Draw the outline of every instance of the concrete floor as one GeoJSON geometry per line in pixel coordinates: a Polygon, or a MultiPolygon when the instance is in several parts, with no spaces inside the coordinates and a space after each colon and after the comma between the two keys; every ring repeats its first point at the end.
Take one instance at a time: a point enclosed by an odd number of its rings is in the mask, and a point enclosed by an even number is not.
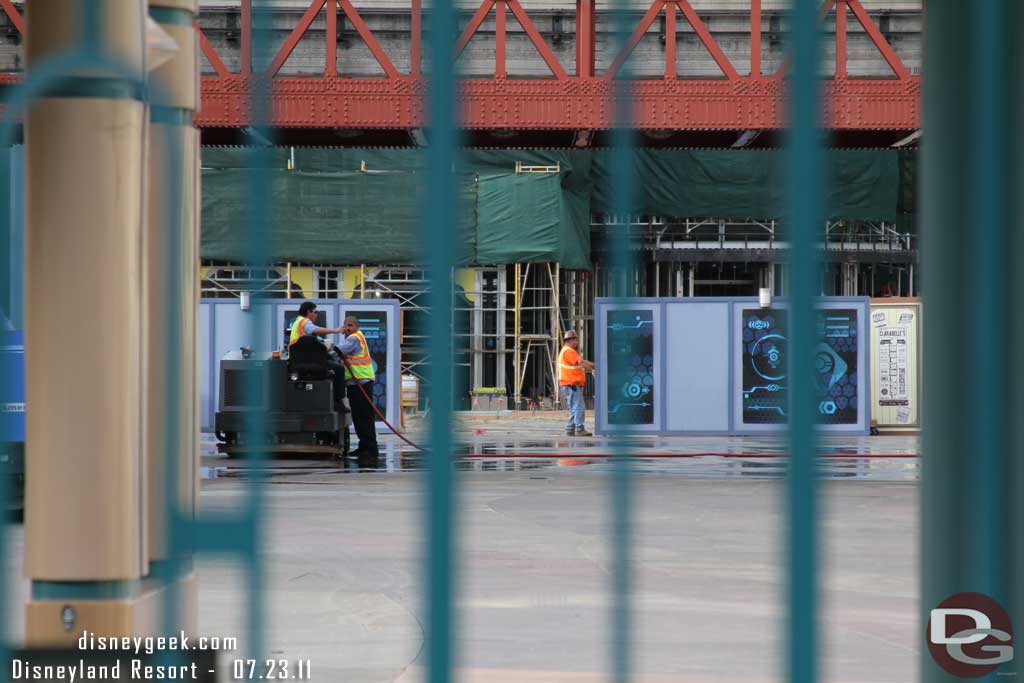
{"type": "MultiPolygon", "coordinates": [[[[458,652],[459,680],[467,682],[560,681],[576,683],[605,681],[609,662],[609,464],[600,457],[610,446],[602,439],[561,444],[547,419],[532,432],[494,433],[496,426],[462,426],[471,453],[505,452],[466,461],[459,482],[458,652]],[[566,467],[565,449],[585,465],[566,467]]],[[[633,560],[634,661],[635,681],[745,683],[783,680],[780,650],[784,643],[782,475],[784,446],[778,441],[674,439],[648,443],[637,451],[735,454],[679,458],[653,457],[636,462],[633,560]]],[[[311,659],[315,681],[346,682],[422,681],[423,632],[420,575],[424,536],[419,460],[387,437],[380,469],[358,472],[328,462],[276,461],[266,498],[265,566],[269,647],[275,658],[311,659]]],[[[909,436],[830,442],[822,450],[860,456],[828,458],[823,464],[822,573],[823,681],[915,681],[921,636],[917,621],[918,527],[917,440],[909,436]]],[[[239,567],[219,558],[200,559],[202,632],[244,637],[244,578],[239,567]]],[[[248,464],[207,455],[203,464],[221,476],[202,482],[202,510],[220,513],[242,505],[248,464]]],[[[21,529],[12,528],[8,570],[20,571],[21,529]]],[[[17,606],[28,588],[23,581],[12,601],[17,606]]],[[[15,616],[14,636],[22,630],[20,610],[15,616]]]]}

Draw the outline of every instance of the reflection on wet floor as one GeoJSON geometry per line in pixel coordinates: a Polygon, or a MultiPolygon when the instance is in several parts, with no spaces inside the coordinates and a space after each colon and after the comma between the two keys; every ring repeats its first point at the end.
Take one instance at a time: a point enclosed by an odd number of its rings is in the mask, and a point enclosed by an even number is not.
{"type": "MultiPolygon", "coordinates": [[[[693,437],[636,437],[614,441],[606,437],[581,438],[540,435],[518,438],[507,430],[476,429],[462,439],[456,467],[463,472],[505,472],[543,470],[553,475],[575,471],[608,472],[616,463],[610,458],[627,447],[634,472],[644,475],[664,475],[697,478],[738,477],[772,479],[785,476],[788,446],[784,436],[737,437],[723,436],[693,437]]],[[[275,457],[264,460],[218,456],[213,435],[203,435],[202,479],[243,478],[258,470],[272,482],[304,478],[365,472],[396,473],[422,470],[426,456],[391,435],[380,435],[380,457],[372,460],[317,458],[302,456],[275,457]]],[[[824,479],[864,479],[876,481],[906,481],[919,479],[918,437],[913,435],[891,436],[832,436],[819,438],[819,474],[824,479]]]]}

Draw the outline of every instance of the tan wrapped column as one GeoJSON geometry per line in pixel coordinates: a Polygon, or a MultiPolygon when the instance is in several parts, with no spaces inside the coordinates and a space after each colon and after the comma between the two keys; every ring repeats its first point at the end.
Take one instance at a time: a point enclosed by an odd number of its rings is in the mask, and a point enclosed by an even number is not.
{"type": "Polygon", "coordinates": [[[149,497],[149,558],[154,561],[168,559],[165,513],[167,503],[164,460],[171,431],[178,433],[181,452],[172,455],[177,475],[179,509],[187,515],[193,512],[197,482],[198,418],[196,405],[198,370],[197,349],[198,284],[195,271],[199,260],[199,235],[198,216],[199,132],[193,125],[193,116],[198,108],[198,59],[197,36],[191,24],[197,11],[196,0],[150,0],[150,15],[179,47],[173,58],[150,73],[151,95],[148,171],[148,215],[143,241],[143,344],[144,410],[143,426],[149,497]],[[179,383],[179,404],[174,412],[166,404],[166,388],[172,380],[179,383]],[[180,291],[168,291],[174,269],[180,291]],[[168,143],[176,150],[178,168],[174,170],[168,143]],[[179,377],[167,377],[168,368],[177,366],[179,377]],[[171,300],[179,303],[177,309],[167,309],[171,300]],[[176,411],[178,424],[167,421],[176,411]],[[174,326],[179,332],[177,339],[171,336],[174,326]],[[168,176],[177,171],[177,180],[168,176]]]}
{"type": "MultiPolygon", "coordinates": [[[[25,346],[27,419],[25,572],[32,581],[32,595],[27,606],[27,639],[30,644],[68,642],[84,629],[111,634],[134,628],[133,607],[146,567],[140,422],[140,241],[142,220],[146,110],[141,87],[119,74],[91,70],[75,72],[29,108],[25,120],[26,160],[25,346]]],[[[84,26],[81,5],[103,8],[100,42],[141,81],[145,72],[144,0],[90,0],[86,4],[61,0],[33,0],[26,4],[28,74],[50,57],[72,49],[84,26]]]]}
{"type": "MultiPolygon", "coordinates": [[[[178,589],[193,592],[183,604],[196,606],[189,548],[171,549],[166,527],[171,483],[166,475],[169,456],[176,481],[176,505],[183,518],[193,518],[198,486],[199,433],[198,410],[198,307],[199,291],[196,270],[199,259],[198,189],[199,185],[199,133],[192,122],[199,103],[198,37],[192,25],[198,9],[196,0],[149,0],[149,15],[178,46],[171,59],[151,72],[147,219],[142,241],[143,289],[142,330],[143,398],[143,440],[146,465],[149,555],[154,571],[163,565],[173,577],[187,581],[178,589]],[[172,406],[166,389],[177,382],[177,406],[172,406]],[[178,448],[172,453],[167,448],[173,434],[178,448]]],[[[184,609],[178,615],[181,627],[194,628],[196,621],[194,610],[184,609]]]]}

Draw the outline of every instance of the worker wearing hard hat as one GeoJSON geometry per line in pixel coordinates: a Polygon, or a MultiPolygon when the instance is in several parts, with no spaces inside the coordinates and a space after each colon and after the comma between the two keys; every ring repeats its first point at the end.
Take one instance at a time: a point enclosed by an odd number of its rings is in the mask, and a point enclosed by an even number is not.
{"type": "Polygon", "coordinates": [[[353,455],[363,458],[375,459],[379,457],[378,446],[376,438],[376,423],[372,401],[374,388],[375,374],[373,363],[365,337],[359,329],[359,320],[355,315],[348,315],[341,329],[346,338],[338,346],[338,350],[343,354],[345,365],[345,377],[347,385],[347,394],[352,411],[353,426],[359,441],[358,449],[353,455]]]}
{"type": "Polygon", "coordinates": [[[585,411],[583,395],[583,388],[586,382],[585,371],[594,371],[595,365],[590,361],[583,359],[578,352],[579,341],[576,331],[570,330],[564,334],[564,345],[558,356],[558,380],[560,392],[566,400],[569,413],[569,418],[566,428],[566,435],[571,436],[593,436],[584,428],[585,411]]]}

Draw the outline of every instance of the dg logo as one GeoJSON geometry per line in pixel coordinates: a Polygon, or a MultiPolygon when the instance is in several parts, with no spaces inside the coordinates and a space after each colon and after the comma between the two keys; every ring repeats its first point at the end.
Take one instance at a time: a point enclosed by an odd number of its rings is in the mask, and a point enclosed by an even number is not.
{"type": "Polygon", "coordinates": [[[950,674],[964,679],[977,678],[993,673],[1002,665],[1013,660],[1013,632],[1010,617],[998,602],[986,595],[980,593],[967,592],[954,595],[945,600],[936,608],[931,610],[926,636],[930,653],[937,664],[950,674]]]}

